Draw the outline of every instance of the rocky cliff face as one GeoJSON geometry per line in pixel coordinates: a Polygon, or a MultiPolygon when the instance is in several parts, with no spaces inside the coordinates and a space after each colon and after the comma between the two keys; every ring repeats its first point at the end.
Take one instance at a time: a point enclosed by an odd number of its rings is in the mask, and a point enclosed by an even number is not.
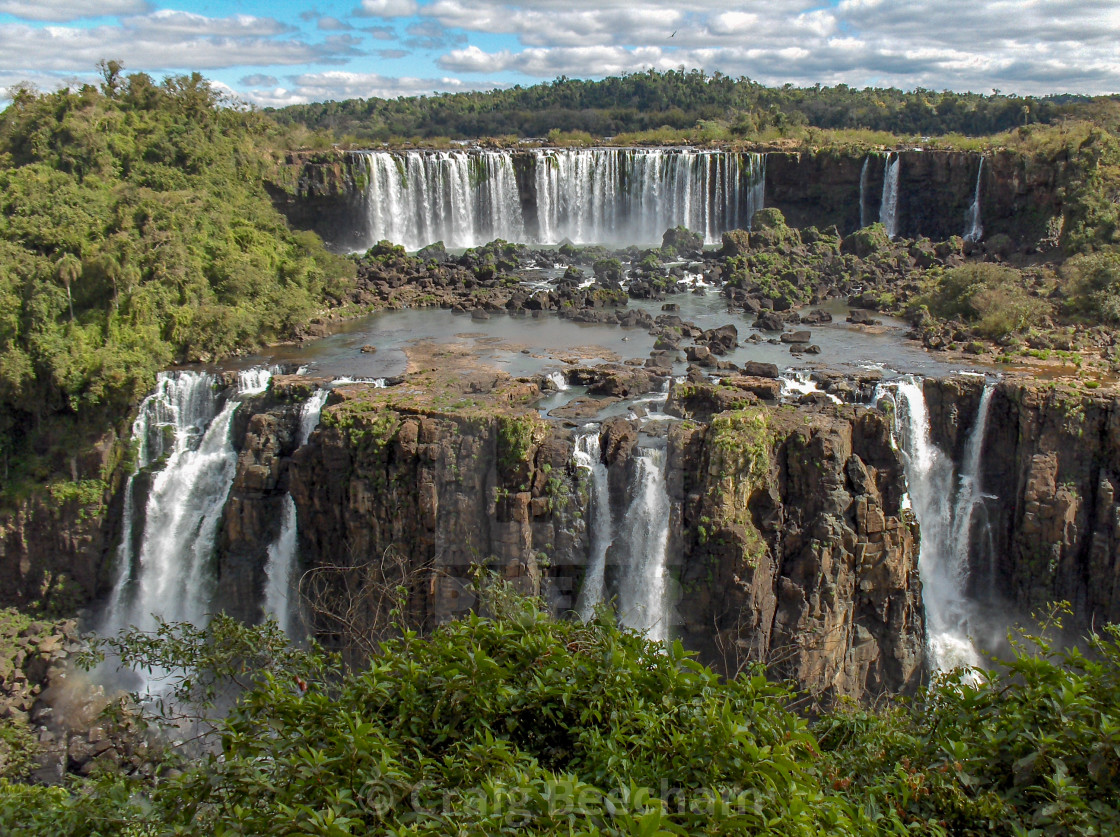
{"type": "MultiPolygon", "coordinates": [[[[301,562],[314,573],[327,569],[338,584],[368,599],[367,609],[382,607],[387,587],[409,586],[409,619],[428,627],[474,608],[471,566],[485,563],[527,593],[542,595],[553,612],[564,616],[574,608],[589,550],[587,473],[573,465],[571,433],[518,406],[537,391],[535,383],[497,378],[476,397],[434,396],[428,388],[347,386],[336,389],[309,444],[292,453],[286,378],[274,379],[272,401],[246,420],[236,482],[225,514],[221,583],[238,597],[258,602],[264,551],[275,534],[274,503],[287,485],[299,510],[301,562]]],[[[676,583],[670,612],[682,639],[708,662],[730,671],[750,660],[766,660],[816,693],[862,695],[910,688],[921,675],[923,638],[914,525],[898,506],[904,488],[898,454],[890,448],[887,418],[877,411],[851,407],[792,408],[763,405],[746,389],[740,409],[674,425],[668,434],[667,482],[672,508],[670,567],[676,583]]],[[[617,524],[630,501],[638,427],[624,418],[604,422],[600,440],[617,524]]],[[[713,402],[694,385],[675,395],[680,413],[713,402]]],[[[608,595],[622,572],[608,553],[608,595]]],[[[366,612],[367,625],[382,617],[366,612]]]]}
{"type": "Polygon", "coordinates": [[[60,492],[42,491],[20,502],[16,508],[0,512],[0,606],[33,607],[49,613],[71,613],[94,597],[103,583],[102,574],[106,567],[105,557],[116,531],[119,513],[119,499],[111,505],[107,501],[108,490],[90,482],[93,490],[82,492],[60,492]]]}
{"type": "MultiPolygon", "coordinates": [[[[803,153],[769,152],[766,156],[765,206],[779,208],[793,227],[835,227],[843,235],[860,227],[861,175],[868,160],[864,202],[871,222],[879,218],[886,152],[829,149],[803,153]]],[[[339,250],[351,249],[363,242],[365,172],[352,153],[291,154],[269,186],[278,205],[295,227],[314,230],[339,250]]],[[[1033,244],[1048,235],[1048,225],[1063,215],[1063,197],[1074,171],[1066,153],[1052,160],[1035,160],[1009,150],[986,154],[981,180],[982,221],[986,236],[1004,233],[1017,243],[1033,244]]],[[[974,197],[981,156],[963,152],[909,150],[899,152],[898,235],[943,240],[966,232],[968,211],[974,197]]],[[[534,156],[512,151],[523,212],[532,229],[535,222],[534,156]]]]}
{"type": "Polygon", "coordinates": [[[338,250],[344,252],[354,249],[364,241],[363,196],[366,185],[365,176],[355,156],[337,152],[291,152],[265,184],[276,206],[296,228],[312,230],[338,250]]]}
{"type": "MultiPolygon", "coordinates": [[[[764,660],[814,693],[865,696],[913,688],[923,672],[924,631],[917,565],[917,529],[912,516],[899,505],[906,486],[898,453],[891,447],[889,421],[883,413],[861,407],[827,405],[818,407],[748,407],[715,415],[707,425],[683,422],[669,436],[677,478],[672,485],[681,502],[682,551],[680,616],[683,641],[717,664],[732,671],[747,660],[764,660]]],[[[676,407],[687,415],[687,400],[676,407]]]]}
{"type": "MultiPolygon", "coordinates": [[[[983,447],[982,490],[988,497],[970,538],[970,582],[976,597],[1010,608],[1010,619],[1021,618],[1053,601],[1064,600],[1073,604],[1075,629],[1120,620],[1120,398],[1066,383],[1013,379],[998,383],[993,393],[989,423],[983,447]]],[[[956,378],[926,381],[925,390],[931,413],[931,426],[941,435],[937,442],[946,450],[958,453],[976,415],[982,383],[956,378]]]]}
{"type": "Polygon", "coordinates": [[[543,595],[556,613],[574,607],[575,582],[585,558],[577,487],[569,471],[571,439],[542,422],[535,412],[513,406],[537,385],[497,378],[487,395],[487,407],[477,398],[449,399],[445,405],[433,403],[430,393],[405,387],[381,391],[359,386],[337,388],[309,445],[297,452],[292,461],[291,488],[299,514],[301,554],[308,566],[360,567],[373,576],[374,588],[402,583],[410,588],[411,619],[426,627],[457,616],[473,607],[470,567],[484,563],[526,593],[543,595]]]}

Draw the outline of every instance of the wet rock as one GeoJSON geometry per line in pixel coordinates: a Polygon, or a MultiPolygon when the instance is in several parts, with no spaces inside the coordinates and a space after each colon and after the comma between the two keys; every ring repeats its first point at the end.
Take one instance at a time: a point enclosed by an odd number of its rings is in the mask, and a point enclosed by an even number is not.
{"type": "Polygon", "coordinates": [[[755,361],[746,361],[740,366],[744,376],[777,379],[780,373],[778,367],[774,364],[755,361]]]}
{"type": "Polygon", "coordinates": [[[786,332],[780,335],[780,339],[782,343],[800,344],[808,344],[811,340],[811,332],[808,330],[798,330],[800,331],[786,332]]]}
{"type": "Polygon", "coordinates": [[[849,314],[846,318],[847,322],[859,325],[882,325],[881,321],[873,317],[870,311],[859,309],[851,309],[849,314]]]}
{"type": "Polygon", "coordinates": [[[697,342],[706,346],[714,354],[721,355],[729,353],[737,347],[738,341],[738,334],[735,326],[728,324],[702,332],[697,342]]]}
{"type": "Polygon", "coordinates": [[[600,433],[600,448],[602,452],[603,462],[608,465],[628,459],[638,440],[638,423],[621,417],[614,417],[604,421],[600,433]]]}
{"type": "Polygon", "coordinates": [[[785,327],[785,323],[783,319],[772,311],[761,311],[756,319],[754,323],[754,327],[762,331],[775,332],[779,332],[783,331],[785,327]]]}

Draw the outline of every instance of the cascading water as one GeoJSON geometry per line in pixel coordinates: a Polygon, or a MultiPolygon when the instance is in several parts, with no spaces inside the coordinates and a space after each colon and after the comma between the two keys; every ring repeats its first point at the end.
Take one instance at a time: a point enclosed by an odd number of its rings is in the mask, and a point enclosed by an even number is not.
{"type": "Polygon", "coordinates": [[[511,154],[496,151],[386,152],[357,152],[367,180],[365,202],[370,244],[385,238],[413,250],[441,239],[448,247],[470,247],[498,238],[513,241],[525,241],[518,189],[511,154]]]}
{"type": "Polygon", "coordinates": [[[983,232],[981,221],[981,208],[980,203],[981,187],[984,159],[981,156],[975,185],[974,196],[966,217],[966,230],[964,234],[964,240],[972,242],[977,242],[981,239],[983,232]]]}
{"type": "Polygon", "coordinates": [[[568,390],[569,386],[562,372],[558,371],[554,371],[547,374],[547,378],[555,387],[557,391],[562,392],[568,390]]]}
{"type": "MultiPolygon", "coordinates": [[[[292,580],[298,559],[297,522],[297,511],[292,497],[289,492],[285,497],[281,513],[280,530],[276,540],[268,549],[265,571],[266,575],[264,610],[275,618],[285,633],[291,635],[295,627],[296,613],[292,601],[292,580]]],[[[296,448],[301,447],[307,443],[311,434],[318,425],[323,407],[329,395],[329,389],[320,389],[310,396],[300,409],[300,427],[296,448]]]]}
{"type": "Polygon", "coordinates": [[[964,592],[968,569],[969,541],[974,511],[982,499],[979,487],[980,456],[991,400],[991,387],[985,387],[977,416],[967,442],[965,456],[955,486],[953,462],[931,442],[928,414],[922,388],[919,382],[908,380],[889,384],[881,394],[890,394],[895,403],[896,433],[900,440],[912,508],[920,526],[919,564],[932,664],[940,672],[959,667],[980,667],[980,658],[969,637],[976,615],[964,592]]]}
{"type": "Polygon", "coordinates": [[[667,559],[670,517],[670,504],[665,481],[665,451],[661,449],[640,449],[636,452],[631,502],[622,525],[624,564],[619,587],[618,608],[621,624],[644,632],[651,640],[664,641],[669,637],[667,559]]]}
{"type": "Polygon", "coordinates": [[[576,435],[573,458],[576,466],[589,472],[590,485],[589,512],[590,547],[583,583],[576,605],[577,614],[585,621],[592,617],[596,608],[604,599],[604,588],[606,555],[613,538],[613,524],[608,483],[608,469],[602,461],[598,427],[594,426],[576,435]]]}
{"type": "Polygon", "coordinates": [[[883,225],[888,235],[892,240],[896,237],[898,225],[897,206],[899,187],[899,170],[900,156],[894,152],[888,152],[885,163],[884,172],[884,179],[880,209],[880,221],[883,225]]]}
{"type": "Polygon", "coordinates": [[[976,512],[983,507],[985,499],[980,480],[982,448],[987,429],[991,400],[994,388],[991,384],[986,384],[982,393],[975,422],[968,438],[959,474],[958,489],[954,505],[953,525],[951,533],[953,554],[958,556],[958,579],[963,589],[973,535],[976,512]]]}
{"type": "Polygon", "coordinates": [[[864,158],[860,176],[860,191],[859,195],[860,203],[860,229],[868,226],[870,222],[870,212],[867,203],[867,194],[869,186],[869,176],[870,154],[864,158]]]}
{"type": "Polygon", "coordinates": [[[747,227],[754,212],[763,207],[765,188],[765,155],[682,149],[538,149],[523,156],[532,167],[532,181],[521,183],[527,194],[520,192],[513,153],[481,150],[441,152],[357,152],[367,184],[365,198],[368,245],[385,238],[413,250],[441,239],[448,247],[472,247],[497,238],[526,243],[555,244],[567,238],[575,243],[658,243],[667,228],[682,225],[703,234],[707,243],[715,243],[725,230],[747,227]]]}
{"type": "MultiPolygon", "coordinates": [[[[116,582],[101,626],[104,633],[115,633],[130,625],[146,630],[155,629],[157,619],[205,624],[213,579],[209,567],[221,514],[234,477],[237,455],[231,440],[232,419],[239,403],[234,397],[221,402],[218,378],[206,372],[160,373],[156,390],[143,402],[132,432],[137,449],[137,470],[160,467],[154,474],[143,517],[143,529],[138,540],[133,529],[132,479],[128,484],[116,582]]],[[[256,369],[239,373],[238,394],[252,394],[265,390],[272,370],[256,369]]]]}
{"type": "Polygon", "coordinates": [[[841,399],[830,393],[824,393],[814,381],[810,372],[803,370],[790,370],[779,377],[780,391],[780,396],[785,398],[816,393],[823,393],[833,402],[838,404],[842,403],[841,399]]]}

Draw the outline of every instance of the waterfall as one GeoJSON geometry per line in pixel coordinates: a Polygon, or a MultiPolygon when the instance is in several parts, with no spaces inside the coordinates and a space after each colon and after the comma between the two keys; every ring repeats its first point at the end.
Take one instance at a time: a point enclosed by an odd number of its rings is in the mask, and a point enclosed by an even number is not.
{"type": "Polygon", "coordinates": [[[625,563],[620,581],[618,610],[622,624],[644,632],[651,640],[666,641],[669,635],[667,595],[667,556],[670,516],[670,503],[666,489],[665,472],[666,457],[663,449],[641,449],[634,458],[635,470],[631,492],[632,499],[623,521],[622,532],[625,563]]]}
{"type": "Polygon", "coordinates": [[[991,387],[986,387],[966,447],[964,460],[955,483],[953,462],[931,442],[928,413],[920,382],[908,380],[886,385],[894,397],[896,432],[901,442],[910,499],[920,527],[919,563],[932,663],[938,671],[980,666],[980,658],[968,635],[976,616],[973,606],[963,595],[968,571],[969,539],[974,511],[982,499],[979,487],[980,456],[991,402],[991,387]]]}
{"type": "MultiPolygon", "coordinates": [[[[268,548],[265,570],[266,579],[264,609],[266,613],[274,616],[282,629],[289,635],[293,633],[296,614],[292,602],[292,580],[298,560],[297,521],[297,510],[292,496],[289,492],[284,498],[280,522],[280,529],[277,538],[268,548]]],[[[304,446],[318,425],[323,407],[330,393],[328,389],[319,389],[305,401],[300,410],[300,425],[296,448],[304,446]]]]}
{"type": "Polygon", "coordinates": [[[584,432],[577,434],[573,459],[577,467],[588,471],[590,480],[590,492],[588,514],[590,537],[589,554],[582,587],[576,605],[577,614],[585,621],[592,617],[596,608],[604,599],[604,586],[606,554],[613,537],[613,525],[608,483],[608,469],[601,459],[599,428],[594,426],[584,432]]]}
{"type": "Polygon", "coordinates": [[[989,382],[983,389],[976,418],[968,438],[960,470],[958,489],[953,512],[953,526],[951,534],[953,554],[958,557],[957,571],[962,589],[966,579],[975,514],[978,507],[982,507],[985,499],[980,481],[982,448],[987,429],[991,400],[994,388],[989,382]]]}
{"type": "Polygon", "coordinates": [[[558,392],[562,392],[569,389],[569,385],[566,380],[564,374],[560,371],[554,371],[547,374],[546,377],[555,387],[558,392]]]}
{"type": "Polygon", "coordinates": [[[970,242],[978,242],[982,236],[983,232],[981,220],[980,193],[984,159],[981,155],[976,179],[973,199],[966,216],[966,228],[964,239],[970,242]]]}
{"type": "Polygon", "coordinates": [[[364,204],[368,246],[384,238],[413,250],[440,239],[449,247],[474,247],[496,238],[533,244],[554,244],[566,239],[576,243],[659,243],[666,228],[682,225],[703,235],[707,243],[717,243],[723,231],[748,226],[755,211],[763,207],[765,188],[765,155],[684,149],[597,149],[539,149],[521,154],[486,150],[386,152],[376,151],[357,152],[359,167],[365,180],[364,204]],[[533,168],[519,188],[514,159],[533,168]]]}
{"type": "Polygon", "coordinates": [[[867,204],[867,195],[869,183],[869,173],[870,155],[866,155],[862,165],[860,177],[860,191],[859,195],[860,205],[860,227],[861,229],[869,225],[870,212],[867,204]]]}
{"type": "Polygon", "coordinates": [[[879,219],[885,228],[888,236],[893,240],[897,234],[898,221],[897,216],[897,205],[899,186],[899,168],[900,156],[895,152],[888,152],[884,169],[884,179],[879,219]]]}
{"type": "MultiPolygon", "coordinates": [[[[102,632],[115,633],[130,625],[149,631],[156,627],[156,618],[202,624],[206,621],[213,579],[210,563],[223,507],[234,477],[237,455],[231,439],[232,420],[239,402],[233,396],[221,403],[218,378],[207,372],[160,373],[155,391],[143,401],[132,431],[137,453],[137,470],[155,470],[143,517],[143,528],[137,545],[133,525],[132,480],[128,481],[116,580],[102,624],[102,632]]],[[[238,395],[251,394],[265,390],[272,371],[254,369],[239,374],[238,395]]]]}

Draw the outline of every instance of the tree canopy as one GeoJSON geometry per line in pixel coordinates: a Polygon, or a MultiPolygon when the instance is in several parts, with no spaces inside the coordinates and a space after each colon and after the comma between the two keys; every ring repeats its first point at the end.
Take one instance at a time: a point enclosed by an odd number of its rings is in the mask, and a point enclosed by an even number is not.
{"type": "Polygon", "coordinates": [[[19,450],[43,422],[58,414],[101,416],[124,412],[150,387],[155,372],[173,362],[212,359],[293,334],[354,271],[349,261],[330,255],[315,234],[291,231],[265,191],[264,182],[279,135],[275,123],[260,114],[230,106],[198,73],[154,83],[146,74],[121,75],[119,64],[103,64],[103,84],[42,94],[17,88],[10,106],[0,116],[0,441],[19,450]]]}

